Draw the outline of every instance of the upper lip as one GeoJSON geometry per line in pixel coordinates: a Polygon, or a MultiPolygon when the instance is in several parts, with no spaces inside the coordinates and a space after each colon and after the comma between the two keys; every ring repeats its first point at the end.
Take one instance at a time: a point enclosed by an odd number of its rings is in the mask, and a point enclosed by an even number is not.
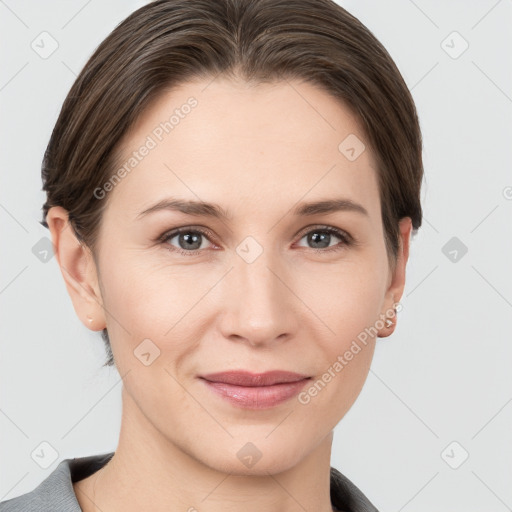
{"type": "Polygon", "coordinates": [[[214,373],[201,376],[202,378],[211,382],[220,382],[235,385],[252,387],[273,385],[279,383],[286,383],[295,382],[309,378],[309,376],[282,370],[277,370],[260,373],[253,373],[242,370],[232,370],[229,371],[214,373]]]}

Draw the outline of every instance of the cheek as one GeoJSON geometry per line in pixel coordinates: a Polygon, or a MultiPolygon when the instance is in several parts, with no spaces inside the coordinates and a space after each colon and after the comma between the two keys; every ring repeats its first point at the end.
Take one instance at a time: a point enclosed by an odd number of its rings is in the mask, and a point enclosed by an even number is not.
{"type": "Polygon", "coordinates": [[[307,417],[322,418],[322,423],[332,429],[347,412],[355,402],[363,387],[367,377],[374,351],[374,343],[371,341],[366,344],[361,344],[354,355],[351,350],[351,359],[347,360],[344,352],[337,353],[325,367],[324,372],[318,375],[311,382],[297,397],[300,409],[307,417]]]}
{"type": "Polygon", "coordinates": [[[331,334],[331,338],[336,338],[339,343],[347,342],[367,327],[374,324],[378,318],[384,298],[387,275],[384,266],[375,258],[359,259],[359,261],[349,260],[315,269],[315,273],[297,281],[300,286],[298,294],[311,309],[325,324],[331,334]]]}
{"type": "Polygon", "coordinates": [[[212,311],[205,309],[207,301],[200,300],[213,286],[222,272],[209,271],[199,272],[199,266],[189,265],[173,266],[164,260],[135,251],[126,257],[112,258],[103,265],[102,281],[105,292],[104,299],[107,318],[107,327],[115,360],[121,374],[131,370],[139,371],[142,362],[138,355],[149,353],[146,359],[153,360],[150,367],[157,370],[164,378],[169,376],[163,372],[166,367],[171,371],[198,347],[196,341],[201,339],[200,330],[206,319],[212,318],[212,311]]]}
{"type": "Polygon", "coordinates": [[[323,286],[317,278],[315,288],[310,286],[308,292],[309,302],[326,327],[322,329],[323,335],[317,330],[315,355],[321,358],[322,364],[317,365],[319,372],[311,383],[298,398],[300,403],[311,417],[322,417],[326,424],[334,426],[348,411],[361,391],[368,375],[374,352],[376,337],[375,327],[383,300],[385,276],[370,271],[368,267],[360,268],[355,266],[340,271],[330,276],[328,287],[323,286]]]}
{"type": "Polygon", "coordinates": [[[182,308],[184,286],[179,286],[180,280],[179,275],[173,274],[167,269],[151,263],[152,257],[134,254],[133,257],[113,258],[104,266],[103,286],[106,291],[105,306],[111,316],[111,323],[119,322],[128,331],[138,334],[154,333],[158,332],[160,336],[170,328],[175,321],[175,314],[182,308]]]}
{"type": "Polygon", "coordinates": [[[317,337],[317,349],[322,352],[323,365],[321,369],[322,373],[316,377],[321,380],[311,391],[311,396],[305,396],[306,400],[319,396],[315,401],[319,407],[327,407],[330,400],[340,408],[336,410],[337,415],[347,410],[360,392],[368,373],[373,355],[377,331],[382,327],[378,322],[384,297],[387,277],[385,266],[376,258],[370,258],[361,262],[342,265],[335,271],[331,268],[327,275],[317,274],[316,278],[309,283],[307,300],[327,328],[321,330],[327,334],[317,337]],[[323,392],[324,387],[329,389],[323,392]]]}

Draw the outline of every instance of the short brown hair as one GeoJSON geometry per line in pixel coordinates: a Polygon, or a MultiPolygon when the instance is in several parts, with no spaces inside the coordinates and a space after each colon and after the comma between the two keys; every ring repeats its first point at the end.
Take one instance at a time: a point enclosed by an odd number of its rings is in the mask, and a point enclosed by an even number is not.
{"type": "MultiPolygon", "coordinates": [[[[110,179],[115,169],[120,140],[145,109],[164,92],[193,78],[238,77],[255,84],[296,78],[307,81],[321,88],[350,108],[358,118],[377,163],[383,225],[388,256],[396,260],[399,243],[399,219],[409,216],[416,231],[422,221],[420,191],[423,175],[421,131],[413,99],[397,67],[384,47],[361,22],[332,0],[156,0],[136,10],[117,26],[97,48],[80,73],[66,97],[45,152],[42,167],[43,190],[47,193],[41,224],[47,227],[46,216],[50,206],[61,206],[68,211],[70,223],[79,241],[89,247],[94,255],[103,212],[108,198],[99,201],[92,192],[110,179]]],[[[107,365],[114,365],[108,334],[105,328],[102,333],[108,355],[107,365]]]]}

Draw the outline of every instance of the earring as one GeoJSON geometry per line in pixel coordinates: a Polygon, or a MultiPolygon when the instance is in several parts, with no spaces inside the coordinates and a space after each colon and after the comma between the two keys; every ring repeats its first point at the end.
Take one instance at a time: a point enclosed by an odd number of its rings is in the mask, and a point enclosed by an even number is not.
{"type": "Polygon", "coordinates": [[[92,323],[93,319],[91,316],[87,316],[87,319],[89,323],[92,323]]]}
{"type": "Polygon", "coordinates": [[[386,327],[391,327],[394,323],[391,319],[387,318],[385,321],[386,323],[386,327]]]}

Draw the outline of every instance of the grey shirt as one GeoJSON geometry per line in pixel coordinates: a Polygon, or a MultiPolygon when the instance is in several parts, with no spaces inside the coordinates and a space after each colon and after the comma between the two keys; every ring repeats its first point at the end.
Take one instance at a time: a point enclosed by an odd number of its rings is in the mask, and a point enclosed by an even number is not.
{"type": "MultiPolygon", "coordinates": [[[[61,461],[55,470],[32,491],[17,497],[4,501],[0,503],[0,512],[82,512],[76,497],[72,484],[89,476],[97,471],[107,463],[115,453],[109,453],[78,458],[68,459],[61,461]]],[[[340,512],[379,512],[355,485],[346,477],[337,470],[331,467],[330,474],[331,485],[330,490],[332,506],[340,512]]]]}

